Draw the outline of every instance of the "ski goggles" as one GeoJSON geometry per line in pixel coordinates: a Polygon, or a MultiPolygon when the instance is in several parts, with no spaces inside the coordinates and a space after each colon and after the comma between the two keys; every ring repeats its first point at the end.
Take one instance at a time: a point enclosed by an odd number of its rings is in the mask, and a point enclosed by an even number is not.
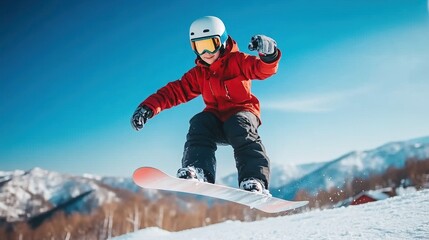
{"type": "Polygon", "coordinates": [[[205,53],[206,52],[213,54],[217,52],[220,49],[221,45],[220,37],[218,36],[209,36],[211,37],[207,37],[195,39],[191,40],[191,46],[193,50],[197,55],[201,55],[205,53]]]}

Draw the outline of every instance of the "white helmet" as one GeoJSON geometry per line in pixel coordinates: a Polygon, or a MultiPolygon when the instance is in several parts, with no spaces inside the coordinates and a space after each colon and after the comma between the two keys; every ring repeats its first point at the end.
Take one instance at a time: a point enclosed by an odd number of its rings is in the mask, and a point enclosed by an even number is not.
{"type": "Polygon", "coordinates": [[[213,36],[219,36],[222,44],[224,47],[228,38],[228,36],[224,23],[219,18],[212,16],[206,16],[196,20],[191,24],[190,29],[189,35],[191,41],[199,38],[203,38],[213,36]]]}

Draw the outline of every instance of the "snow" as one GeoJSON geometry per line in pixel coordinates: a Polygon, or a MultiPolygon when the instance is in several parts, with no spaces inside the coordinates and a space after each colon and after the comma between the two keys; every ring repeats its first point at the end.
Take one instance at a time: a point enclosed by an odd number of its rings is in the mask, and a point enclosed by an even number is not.
{"type": "Polygon", "coordinates": [[[137,232],[133,234],[125,235],[119,238],[113,238],[115,239],[126,240],[143,239],[147,239],[151,238],[156,239],[162,239],[165,237],[169,236],[171,233],[162,229],[155,227],[151,227],[137,232]]]}
{"type": "Polygon", "coordinates": [[[373,190],[371,190],[365,193],[365,194],[373,198],[374,199],[379,200],[383,200],[388,198],[390,197],[386,194],[382,192],[373,190]]]}
{"type": "Polygon", "coordinates": [[[0,182],[4,183],[0,189],[0,218],[5,218],[8,222],[18,221],[47,211],[53,207],[80,195],[81,194],[93,190],[94,194],[86,198],[84,203],[75,208],[76,211],[86,211],[100,206],[105,203],[116,202],[120,200],[115,192],[98,184],[97,180],[81,177],[77,177],[46,170],[36,167],[26,172],[19,170],[12,172],[0,172],[0,182]]]}
{"type": "Polygon", "coordinates": [[[92,179],[101,181],[102,179],[102,177],[100,176],[88,173],[85,173],[81,176],[84,178],[92,179]]]}
{"type": "Polygon", "coordinates": [[[126,235],[114,238],[114,240],[160,239],[169,240],[177,239],[236,240],[295,239],[429,239],[429,190],[423,190],[384,200],[361,205],[325,210],[319,210],[293,215],[271,218],[255,222],[248,222],[230,221],[201,228],[192,229],[179,232],[170,232],[157,228],[148,228],[126,235]]]}

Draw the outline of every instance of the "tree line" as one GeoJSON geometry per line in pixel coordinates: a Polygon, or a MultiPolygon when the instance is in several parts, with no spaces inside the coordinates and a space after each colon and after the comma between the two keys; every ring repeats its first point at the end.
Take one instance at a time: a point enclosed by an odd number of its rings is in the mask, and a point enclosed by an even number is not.
{"type": "Polygon", "coordinates": [[[229,220],[248,221],[255,221],[270,216],[269,214],[237,204],[219,200],[214,202],[206,201],[199,201],[192,196],[180,195],[179,197],[172,193],[163,192],[161,198],[155,201],[147,198],[142,194],[134,195],[120,202],[106,204],[88,214],[76,213],[68,214],[63,211],[57,212],[48,219],[35,227],[27,221],[3,224],[0,228],[0,239],[15,240],[41,240],[66,239],[93,240],[106,239],[150,227],[158,227],[168,231],[177,231],[205,226],[229,220]]]}
{"type": "Polygon", "coordinates": [[[316,195],[312,195],[304,190],[300,190],[296,195],[294,200],[305,200],[309,201],[308,208],[323,208],[330,207],[339,202],[342,201],[366,191],[380,189],[389,187],[395,189],[401,186],[405,187],[412,186],[419,190],[423,188],[429,184],[429,159],[420,160],[416,159],[409,159],[403,168],[390,167],[383,173],[371,175],[367,178],[355,178],[350,180],[346,180],[344,186],[338,186],[326,190],[320,189],[316,195]]]}
{"type": "MultiPolygon", "coordinates": [[[[269,217],[293,214],[302,211],[302,209],[280,214],[269,214],[237,204],[220,200],[212,201],[199,200],[191,195],[182,194],[178,195],[173,193],[161,191],[161,197],[156,200],[151,199],[142,194],[132,194],[125,192],[120,196],[125,196],[120,202],[105,204],[89,213],[74,213],[68,214],[63,211],[56,212],[39,224],[31,224],[31,221],[26,221],[11,223],[4,223],[0,225],[0,239],[15,240],[33,240],[54,239],[69,240],[73,239],[86,240],[97,240],[106,239],[150,227],[158,227],[168,231],[178,231],[205,226],[229,220],[246,221],[254,221],[269,217]]],[[[309,208],[322,208],[331,206],[338,202],[368,190],[389,187],[397,187],[406,184],[414,186],[418,189],[423,188],[429,182],[429,159],[422,160],[410,159],[403,168],[389,168],[386,172],[372,176],[366,179],[356,178],[345,182],[344,186],[332,188],[328,190],[321,190],[314,196],[304,191],[298,191],[295,200],[304,200],[309,201],[309,208]]]]}

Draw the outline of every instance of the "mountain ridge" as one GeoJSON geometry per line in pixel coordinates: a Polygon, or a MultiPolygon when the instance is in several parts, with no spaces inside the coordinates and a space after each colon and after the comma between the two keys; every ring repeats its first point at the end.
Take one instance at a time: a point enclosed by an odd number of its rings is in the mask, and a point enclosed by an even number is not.
{"type": "Polygon", "coordinates": [[[320,168],[308,174],[281,187],[275,189],[271,189],[273,196],[289,199],[293,199],[299,190],[304,190],[314,195],[320,190],[327,190],[333,187],[341,188],[346,182],[358,177],[363,178],[367,178],[372,175],[384,172],[390,167],[403,168],[407,160],[412,159],[420,160],[429,158],[429,137],[423,137],[402,142],[396,141],[387,143],[371,150],[359,151],[352,151],[341,156],[327,163],[320,168]]]}
{"type": "MultiPolygon", "coordinates": [[[[0,218],[9,221],[17,221],[30,218],[39,215],[87,193],[89,193],[76,202],[74,207],[68,208],[70,211],[89,212],[105,203],[121,201],[121,197],[128,197],[136,193],[143,193],[154,202],[161,197],[156,190],[143,190],[133,183],[131,178],[115,177],[104,177],[87,174],[80,176],[65,174],[36,167],[27,171],[19,170],[7,172],[0,171],[0,218]]],[[[272,182],[270,190],[274,196],[286,199],[293,199],[298,191],[302,189],[314,194],[321,189],[325,190],[331,187],[340,187],[353,177],[367,177],[385,170],[390,167],[400,167],[404,165],[406,160],[410,158],[429,158],[429,137],[421,137],[401,142],[401,141],[390,142],[370,150],[362,151],[351,151],[327,162],[296,165],[284,165],[274,164],[272,172],[272,182]]],[[[237,187],[236,175],[232,174],[221,179],[220,183],[237,187]]]]}

